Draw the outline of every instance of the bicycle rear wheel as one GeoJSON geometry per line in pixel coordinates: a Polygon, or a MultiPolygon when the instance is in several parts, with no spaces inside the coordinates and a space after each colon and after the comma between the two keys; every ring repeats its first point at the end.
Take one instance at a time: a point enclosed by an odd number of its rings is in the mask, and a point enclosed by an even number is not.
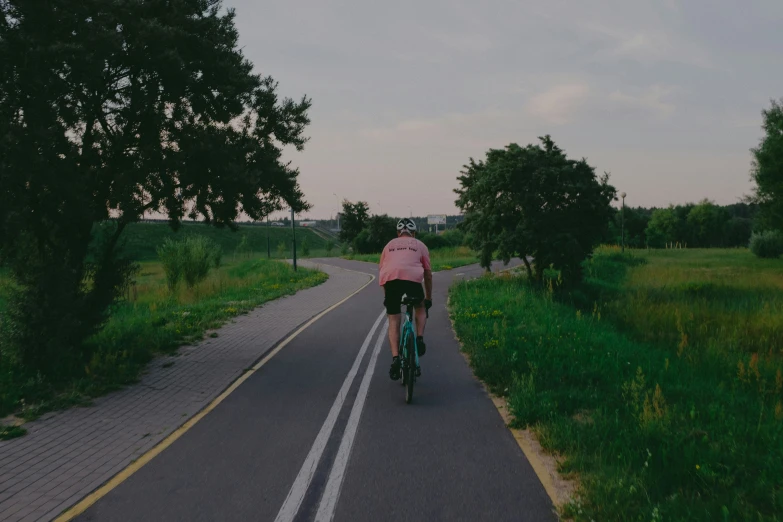
{"type": "Polygon", "coordinates": [[[412,329],[408,329],[406,332],[406,338],[405,342],[406,348],[406,359],[405,363],[406,371],[406,403],[411,403],[413,396],[413,392],[415,380],[415,367],[416,363],[415,358],[415,339],[412,329]]]}

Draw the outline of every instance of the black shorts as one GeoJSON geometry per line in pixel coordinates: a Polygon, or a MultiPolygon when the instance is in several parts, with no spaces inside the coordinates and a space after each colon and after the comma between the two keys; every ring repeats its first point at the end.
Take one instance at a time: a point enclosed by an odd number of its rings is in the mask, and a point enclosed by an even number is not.
{"type": "Polygon", "coordinates": [[[422,284],[407,280],[392,280],[387,282],[383,285],[385,289],[385,294],[384,305],[388,314],[393,315],[401,313],[401,303],[403,294],[413,298],[418,298],[418,302],[413,305],[417,307],[422,306],[424,298],[424,290],[422,284]]]}

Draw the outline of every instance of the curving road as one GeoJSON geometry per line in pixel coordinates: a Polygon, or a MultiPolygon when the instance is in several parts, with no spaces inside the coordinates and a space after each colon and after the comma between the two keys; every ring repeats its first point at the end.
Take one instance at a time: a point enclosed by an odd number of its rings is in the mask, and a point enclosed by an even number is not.
{"type": "MultiPolygon", "coordinates": [[[[551,501],[480,383],[474,378],[458,348],[445,307],[448,287],[455,278],[478,276],[482,270],[474,265],[434,274],[434,302],[425,334],[428,350],[421,362],[423,376],[417,381],[413,404],[404,404],[404,387],[388,378],[389,354],[381,290],[376,281],[304,330],[189,431],[76,519],[83,521],[189,521],[250,520],[284,522],[323,521],[557,521],[551,501]]],[[[378,276],[376,265],[330,258],[318,261],[378,276]]]]}

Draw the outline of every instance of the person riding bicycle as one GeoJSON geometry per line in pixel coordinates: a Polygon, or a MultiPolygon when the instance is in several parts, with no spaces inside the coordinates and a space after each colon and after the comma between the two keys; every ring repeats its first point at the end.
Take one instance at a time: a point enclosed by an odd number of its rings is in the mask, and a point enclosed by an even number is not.
{"type": "MultiPolygon", "coordinates": [[[[392,380],[399,380],[401,371],[401,362],[399,358],[399,343],[401,320],[401,303],[403,295],[416,299],[415,306],[418,355],[423,356],[426,350],[423,336],[428,310],[432,305],[432,272],[429,251],[423,242],[415,238],[416,224],[411,218],[401,218],[397,224],[397,238],[391,240],[383,249],[379,264],[379,284],[384,290],[384,302],[389,322],[388,334],[392,356],[392,362],[389,374],[392,380]]],[[[416,368],[416,376],[421,375],[420,367],[416,368]]]]}

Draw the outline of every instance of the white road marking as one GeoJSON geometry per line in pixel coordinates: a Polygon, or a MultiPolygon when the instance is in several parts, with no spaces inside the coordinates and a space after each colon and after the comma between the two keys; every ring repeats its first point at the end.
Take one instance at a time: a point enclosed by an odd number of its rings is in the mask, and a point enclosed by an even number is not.
{"type": "Polygon", "coordinates": [[[380,333],[361,384],[344,432],[343,437],[315,517],[315,522],[331,522],[334,515],[349,458],[370,384],[381,347],[384,343],[388,326],[388,321],[380,333]]]}
{"type": "Polygon", "coordinates": [[[274,522],[292,522],[298,511],[311,482],[316,469],[346,398],[349,390],[358,371],[361,362],[371,340],[381,321],[386,315],[384,310],[378,317],[366,338],[320,430],[274,522]]]}

